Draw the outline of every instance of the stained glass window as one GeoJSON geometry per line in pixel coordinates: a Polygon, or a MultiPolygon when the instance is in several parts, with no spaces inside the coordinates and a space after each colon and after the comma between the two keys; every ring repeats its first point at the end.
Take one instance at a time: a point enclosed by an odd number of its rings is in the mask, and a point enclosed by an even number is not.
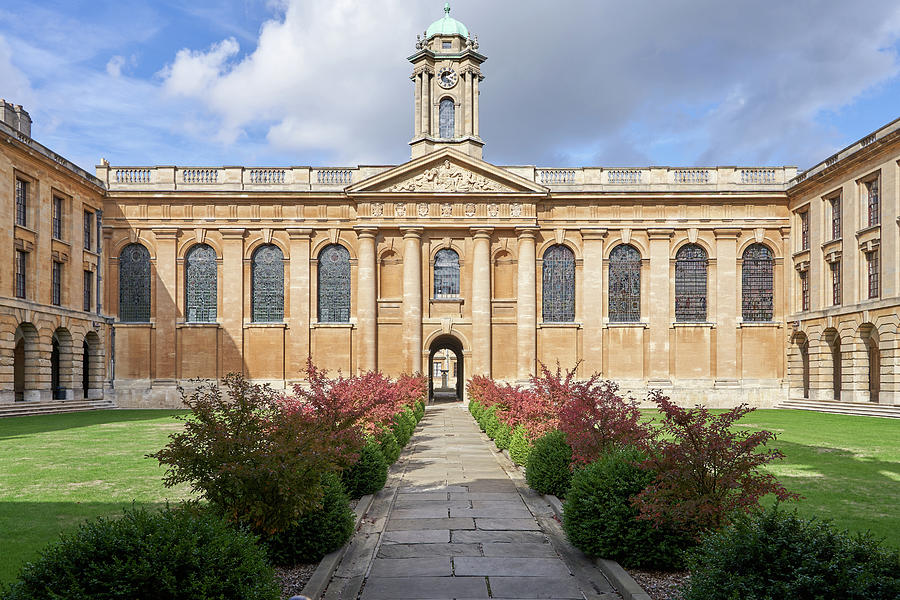
{"type": "Polygon", "coordinates": [[[439,110],[439,134],[441,138],[447,139],[455,137],[455,104],[453,99],[449,98],[445,98],[440,101],[439,110]]]}
{"type": "Polygon", "coordinates": [[[708,259],[706,251],[697,244],[689,244],[680,248],[676,255],[675,274],[675,308],[676,322],[705,322],[707,317],[707,273],[708,259]]]}
{"type": "Polygon", "coordinates": [[[575,260],[573,251],[564,245],[553,245],[548,248],[543,255],[542,268],[542,316],[544,322],[573,322],[575,317],[575,260]]]}
{"type": "Polygon", "coordinates": [[[327,246],[320,252],[318,262],[318,322],[326,322],[345,323],[350,321],[350,295],[351,287],[350,260],[349,251],[341,245],[333,244],[327,246]]]}
{"type": "Polygon", "coordinates": [[[440,250],[436,253],[434,267],[434,298],[455,298],[459,296],[460,271],[459,259],[458,255],[454,250],[445,248],[440,250]]]}
{"type": "Polygon", "coordinates": [[[252,273],[252,318],[254,322],[282,322],[284,317],[284,273],[283,254],[280,248],[272,244],[260,246],[253,254],[251,267],[252,273]]]}
{"type": "Polygon", "coordinates": [[[742,320],[747,321],[760,321],[764,322],[773,320],[774,300],[774,259],[771,250],[762,244],[753,244],[744,251],[742,259],[742,320]]]}
{"type": "Polygon", "coordinates": [[[188,322],[215,322],[217,317],[217,258],[215,250],[207,244],[198,244],[187,253],[185,270],[186,280],[186,314],[188,322]]]}
{"type": "Polygon", "coordinates": [[[124,246],[119,256],[119,321],[124,322],[150,322],[151,286],[150,254],[142,244],[135,243],[124,246]]]}
{"type": "Polygon", "coordinates": [[[631,245],[620,245],[613,249],[610,255],[609,268],[609,322],[635,322],[640,321],[640,315],[641,257],[639,251],[631,245]]]}

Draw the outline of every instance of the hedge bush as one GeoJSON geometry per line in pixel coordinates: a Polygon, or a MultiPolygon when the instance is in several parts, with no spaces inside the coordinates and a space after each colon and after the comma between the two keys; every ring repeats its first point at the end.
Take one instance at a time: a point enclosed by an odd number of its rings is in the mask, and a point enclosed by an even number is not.
{"type": "Polygon", "coordinates": [[[500,425],[500,422],[496,414],[496,406],[486,409],[484,418],[485,424],[484,431],[489,438],[493,440],[496,438],[497,432],[500,425]]]}
{"type": "Polygon", "coordinates": [[[402,411],[394,417],[391,429],[400,448],[403,448],[408,442],[411,437],[415,425],[411,423],[407,411],[402,411]]]}
{"type": "Polygon", "coordinates": [[[63,598],[67,600],[120,599],[127,600],[244,598],[254,600],[277,600],[280,596],[280,588],[261,548],[251,534],[234,528],[209,511],[201,512],[167,508],[161,512],[132,507],[119,518],[101,518],[83,523],[77,530],[45,548],[37,560],[26,565],[20,575],[3,597],[12,600],[45,600],[49,598],[63,598]]]}
{"type": "Polygon", "coordinates": [[[425,414],[426,409],[426,405],[424,401],[418,401],[415,406],[414,414],[415,414],[417,424],[421,421],[425,414]]]}
{"type": "Polygon", "coordinates": [[[469,403],[468,409],[470,413],[477,422],[482,411],[483,411],[483,407],[479,401],[471,399],[469,403]]]}
{"type": "Polygon", "coordinates": [[[655,528],[649,521],[637,521],[638,509],[632,506],[631,500],[656,477],[652,472],[639,468],[638,463],[646,457],[637,449],[622,449],[609,452],[596,461],[574,472],[565,501],[563,527],[570,542],[588,555],[619,561],[626,567],[677,568],[683,567],[683,550],[690,545],[689,538],[668,530],[655,528]]]}
{"type": "Polygon", "coordinates": [[[504,422],[498,420],[498,424],[495,430],[495,434],[494,439],[496,447],[500,450],[508,449],[512,432],[511,428],[504,422]]]}
{"type": "Polygon", "coordinates": [[[325,555],[339,548],[349,540],[355,527],[355,513],[350,509],[348,497],[344,489],[339,476],[333,473],[325,473],[322,477],[322,484],[325,491],[320,509],[305,513],[295,525],[266,539],[265,543],[269,551],[269,555],[276,565],[289,565],[319,561],[325,555]]]}
{"type": "Polygon", "coordinates": [[[785,512],[776,507],[737,519],[731,526],[705,538],[699,547],[687,555],[691,578],[684,600],[708,600],[724,598],[759,600],[790,598],[800,600],[839,598],[843,600],[868,600],[900,598],[900,555],[898,551],[881,545],[869,535],[853,535],[837,530],[827,521],[802,519],[794,512],[785,512]]]}
{"type": "Polygon", "coordinates": [[[484,432],[486,432],[486,427],[488,419],[493,413],[494,409],[493,407],[483,407],[479,412],[479,414],[476,420],[480,428],[484,432]]]}
{"type": "Polygon", "coordinates": [[[570,484],[571,476],[572,451],[566,442],[564,433],[557,431],[552,431],[537,439],[529,455],[526,471],[526,480],[530,487],[543,494],[552,494],[561,498],[565,496],[570,484]]]}
{"type": "Polygon", "coordinates": [[[529,455],[531,451],[531,444],[528,439],[525,427],[521,425],[517,425],[510,438],[509,449],[510,458],[516,465],[527,465],[529,455]]]}
{"type": "Polygon", "coordinates": [[[390,429],[384,428],[378,436],[378,442],[383,455],[389,464],[392,464],[397,461],[401,452],[401,448],[393,432],[390,429]]]}
{"type": "Polygon", "coordinates": [[[346,491],[350,498],[359,498],[367,494],[372,494],[383,488],[386,482],[389,464],[382,452],[379,444],[370,438],[361,451],[358,461],[352,466],[341,473],[341,478],[346,491]]]}

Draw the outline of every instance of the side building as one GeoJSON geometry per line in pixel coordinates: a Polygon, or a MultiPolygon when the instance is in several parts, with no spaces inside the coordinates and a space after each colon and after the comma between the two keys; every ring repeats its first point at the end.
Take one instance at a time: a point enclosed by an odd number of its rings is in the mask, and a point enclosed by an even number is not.
{"type": "Polygon", "coordinates": [[[0,99],[0,223],[0,292],[0,402],[102,399],[107,378],[107,352],[110,328],[103,314],[104,269],[102,212],[106,191],[103,182],[31,139],[31,119],[25,110],[0,99]]]}

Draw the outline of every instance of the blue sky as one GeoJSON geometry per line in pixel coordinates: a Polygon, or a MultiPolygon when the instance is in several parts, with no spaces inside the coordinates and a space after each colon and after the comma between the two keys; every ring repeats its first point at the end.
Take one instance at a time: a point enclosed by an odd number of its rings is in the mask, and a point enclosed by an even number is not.
{"type": "MultiPolygon", "coordinates": [[[[568,0],[554,4],[532,0],[455,0],[452,13],[476,35],[486,56],[480,110],[486,160],[500,164],[567,166],[788,164],[808,167],[900,115],[900,4],[893,0],[793,0],[789,2],[694,0],[684,2],[568,0]]],[[[442,14],[442,0],[260,0],[117,2],[76,0],[8,3],[0,7],[0,96],[26,106],[34,120],[33,137],[89,170],[104,156],[115,165],[326,165],[395,164],[408,160],[412,123],[412,89],[406,57],[414,52],[415,36],[442,14]]]]}

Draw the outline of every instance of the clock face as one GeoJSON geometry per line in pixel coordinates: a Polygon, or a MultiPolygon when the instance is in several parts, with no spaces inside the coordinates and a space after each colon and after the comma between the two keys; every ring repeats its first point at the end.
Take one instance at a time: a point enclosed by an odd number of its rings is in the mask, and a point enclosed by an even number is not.
{"type": "Polygon", "coordinates": [[[458,79],[458,75],[452,68],[444,67],[437,73],[437,79],[440,86],[445,89],[449,89],[456,85],[458,79]]]}

